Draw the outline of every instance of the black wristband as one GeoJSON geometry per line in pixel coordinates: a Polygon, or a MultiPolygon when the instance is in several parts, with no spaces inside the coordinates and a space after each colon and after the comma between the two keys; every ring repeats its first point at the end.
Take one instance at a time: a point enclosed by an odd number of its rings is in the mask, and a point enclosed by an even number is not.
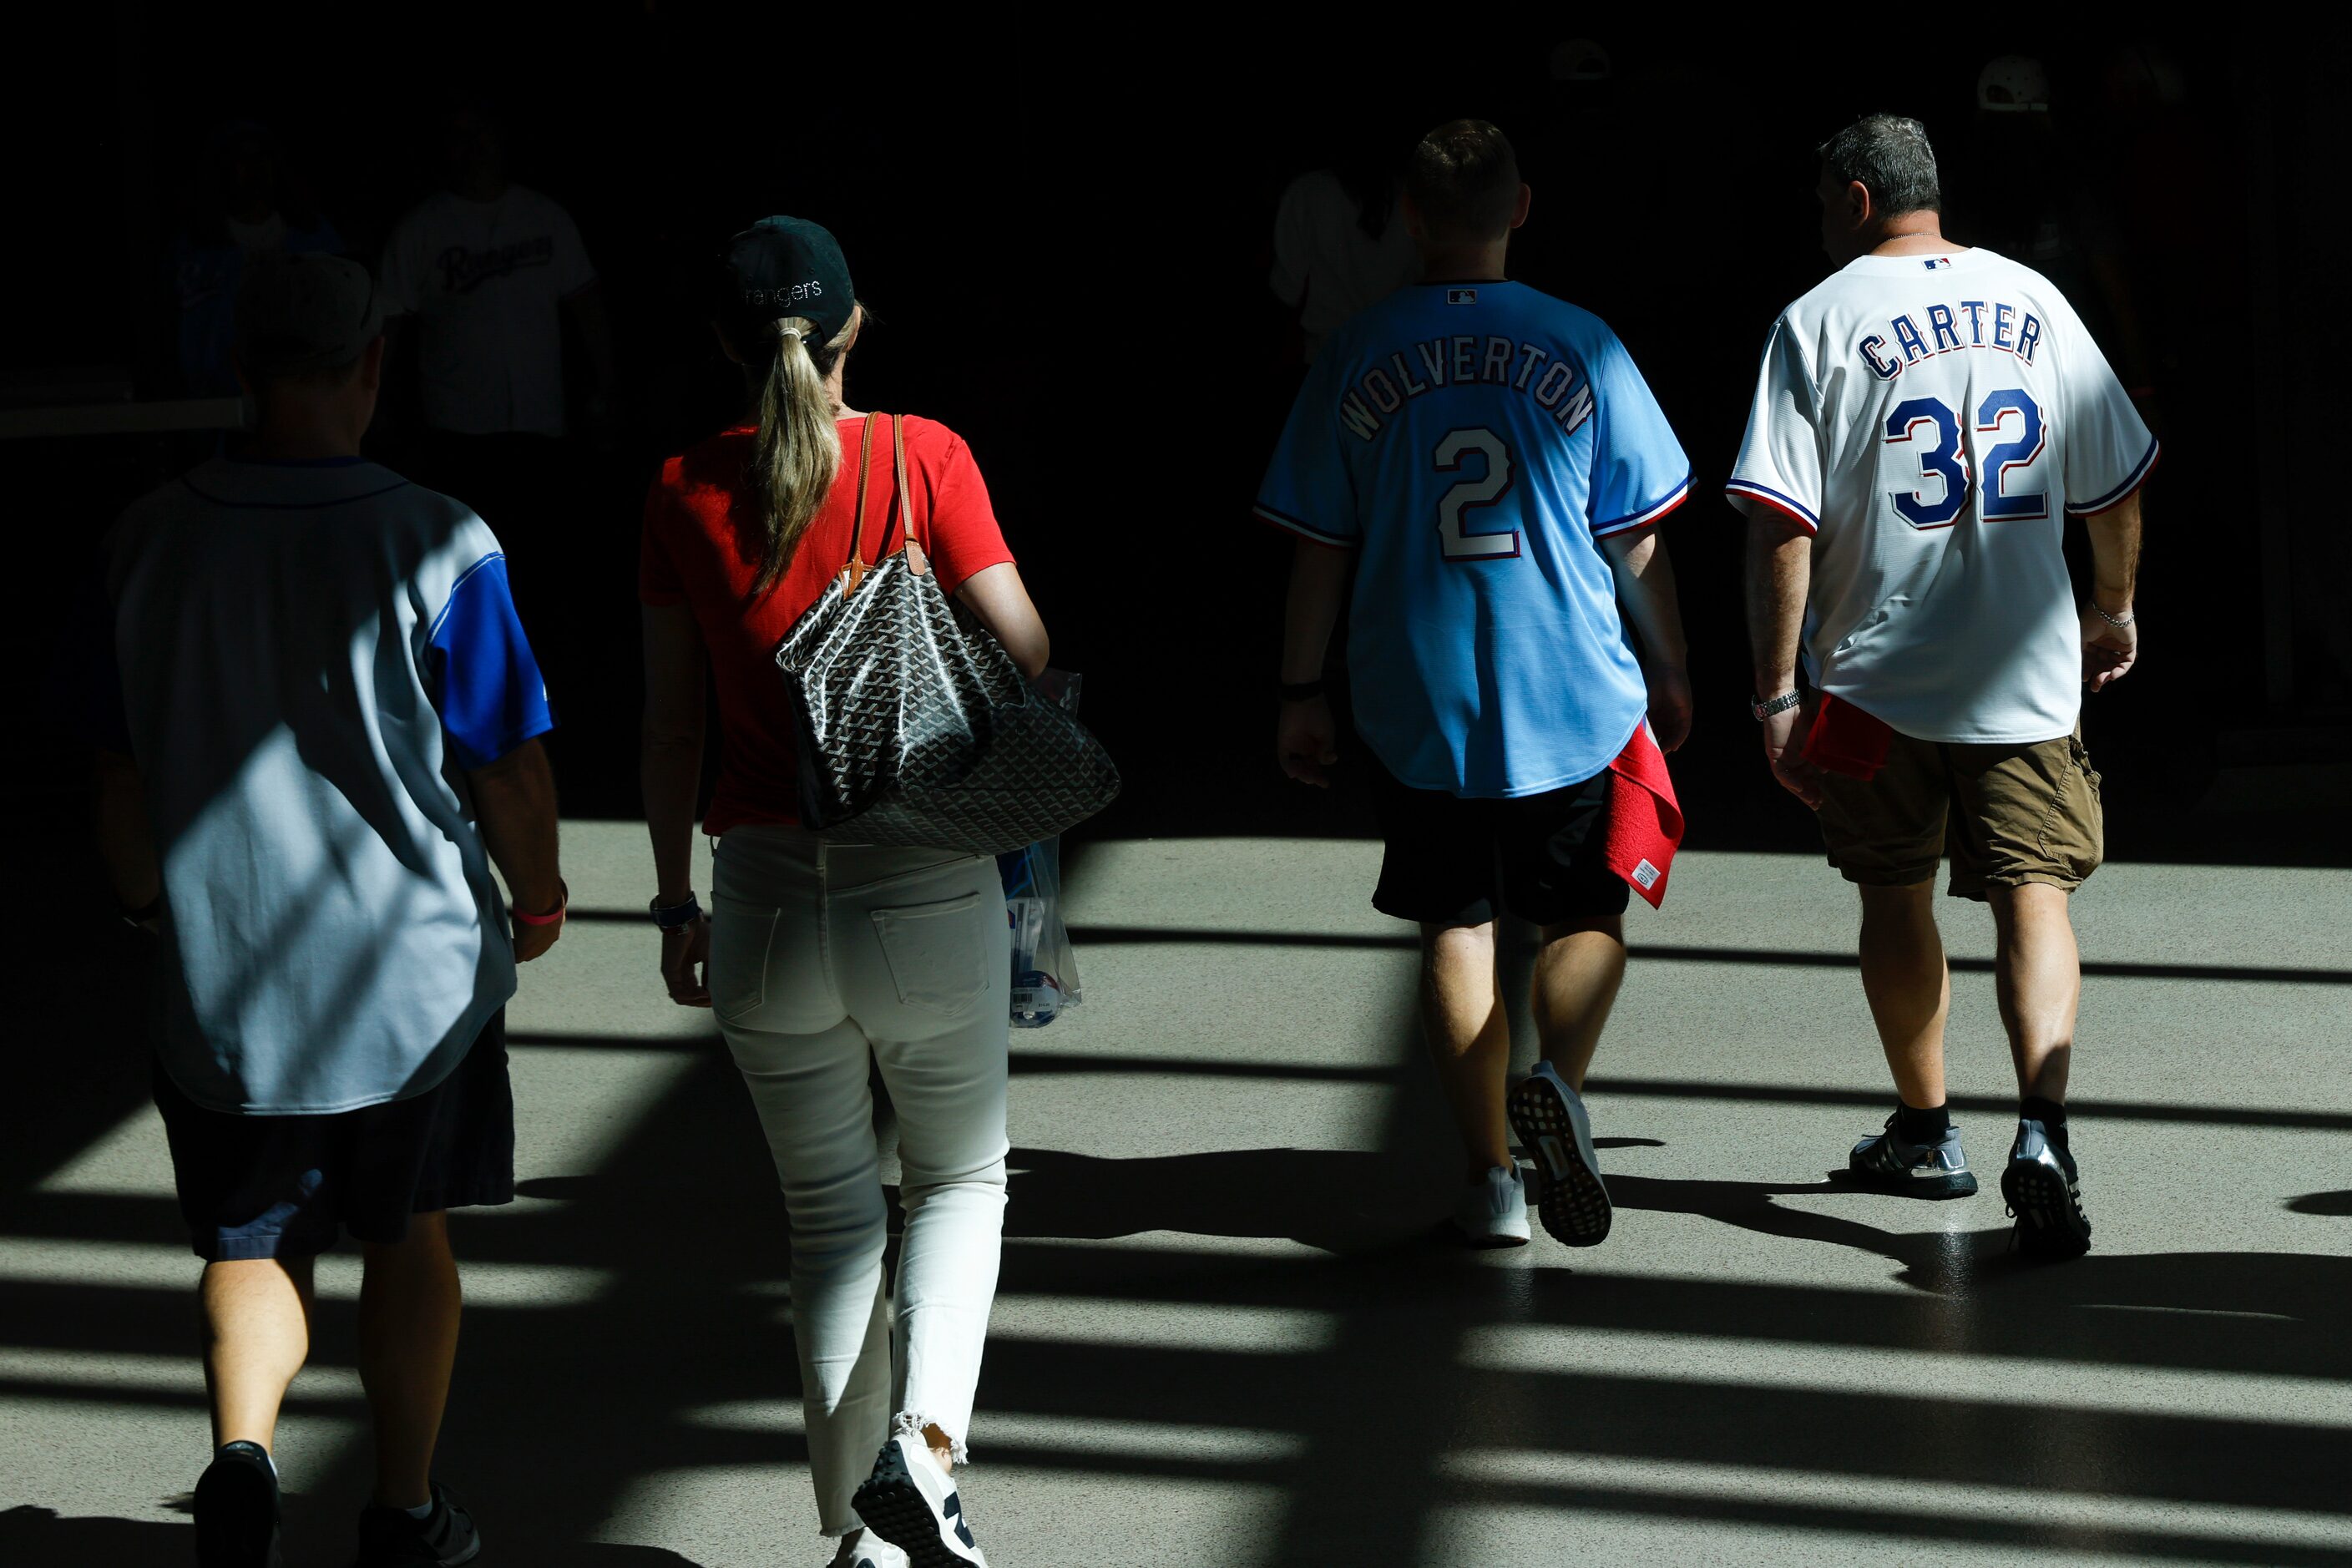
{"type": "Polygon", "coordinates": [[[1280,699],[1286,701],[1303,701],[1324,696],[1326,683],[1319,678],[1309,681],[1297,683],[1278,682],[1277,689],[1280,699]]]}
{"type": "Polygon", "coordinates": [[[649,913],[655,924],[666,932],[686,930],[700,918],[703,912],[694,893],[689,891],[686,899],[675,905],[663,906],[656,896],[648,905],[649,913]]]}

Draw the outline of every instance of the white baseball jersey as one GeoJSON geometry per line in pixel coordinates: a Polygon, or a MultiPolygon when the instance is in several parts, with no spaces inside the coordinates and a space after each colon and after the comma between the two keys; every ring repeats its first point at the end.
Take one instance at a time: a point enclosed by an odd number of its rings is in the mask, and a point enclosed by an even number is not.
{"type": "Polygon", "coordinates": [[[1916,739],[1946,742],[2031,743],[2071,733],[2081,710],[2079,612],[2062,552],[2063,517],[2105,511],[2130,496],[2155,463],[2158,447],[2075,311],[2043,277],[1980,247],[1948,255],[1859,258],[1794,303],[1773,326],[1741,450],[1727,489],[1737,505],[1781,512],[1814,533],[1804,650],[1811,682],[1916,739]]]}
{"type": "Polygon", "coordinates": [[[378,283],[392,312],[416,318],[423,411],[429,428],[466,434],[525,432],[561,437],[566,430],[560,303],[597,280],[572,217],[551,199],[527,187],[510,186],[496,200],[478,203],[444,191],[427,197],[401,219],[386,242],[378,283]]]}

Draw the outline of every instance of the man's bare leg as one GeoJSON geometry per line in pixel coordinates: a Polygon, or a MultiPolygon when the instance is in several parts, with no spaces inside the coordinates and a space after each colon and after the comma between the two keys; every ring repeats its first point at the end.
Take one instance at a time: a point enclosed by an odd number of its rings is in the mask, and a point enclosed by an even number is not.
{"type": "Polygon", "coordinates": [[[1509,1025],[1496,977],[1496,927],[1492,921],[1474,926],[1422,926],[1423,961],[1420,994],[1423,1024],[1435,1068],[1462,1138],[1467,1179],[1475,1183],[1493,1168],[1513,1168],[1502,1097],[1510,1057],[1509,1025]]]}
{"type": "Polygon", "coordinates": [[[2092,1227],[2084,1211],[2064,1104],[2080,988],[2080,965],[2064,889],[2042,884],[1989,888],[1998,942],[1996,973],[2000,1013],[2011,1044],[2021,1092],[2019,1131],[2001,1179],[2002,1195],[2017,1222],[2016,1243],[2026,1255],[2054,1260],[2082,1256],[2091,1246],[2092,1227]]]}
{"type": "Polygon", "coordinates": [[[1534,974],[1534,1016],[1541,1044],[1541,1055],[1579,1093],[1625,973],[1626,960],[1622,915],[1587,917],[1545,927],[1534,974]]]}
{"type": "Polygon", "coordinates": [[[2067,890],[2042,883],[1987,889],[1997,933],[1996,979],[2000,1016],[2009,1038],[2021,1098],[2037,1098],[2063,1105],[2065,1097],[2080,990],[2080,955],[2072,929],[2067,890]]]}
{"type": "Polygon", "coordinates": [[[204,1270],[198,1289],[205,1334],[205,1361],[215,1447],[243,1440],[269,1451],[284,1395],[307,1357],[312,1296],[312,1258],[306,1257],[287,1259],[265,1258],[210,1262],[204,1270]]]}
{"type": "Polygon", "coordinates": [[[373,1426],[376,1455],[375,1506],[415,1509],[431,1500],[430,1466],[447,1395],[457,1340],[462,1295],[443,1212],[413,1215],[406,1237],[395,1244],[366,1244],[359,1325],[359,1365],[373,1426]]]}
{"type": "Polygon", "coordinates": [[[1908,887],[1860,887],[1863,913],[1859,952],[1864,986],[1899,1097],[1913,1110],[1932,1110],[1945,1104],[1945,1033],[1950,997],[1948,971],[1933,913],[1933,878],[1908,887]]]}

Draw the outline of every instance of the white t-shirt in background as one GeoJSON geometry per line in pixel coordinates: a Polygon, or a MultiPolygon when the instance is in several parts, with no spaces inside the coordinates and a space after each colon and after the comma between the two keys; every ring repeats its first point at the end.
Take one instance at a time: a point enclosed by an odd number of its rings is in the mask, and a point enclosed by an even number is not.
{"type": "Polygon", "coordinates": [[[1374,239],[1361,226],[1359,205],[1332,171],[1318,170],[1300,175],[1286,190],[1278,205],[1275,226],[1275,264],[1268,279],[1270,289],[1286,305],[1299,310],[1307,361],[1312,362],[1325,339],[1338,325],[1420,278],[1420,258],[1399,211],[1392,206],[1381,237],[1374,239]]]}
{"type": "Polygon", "coordinates": [[[523,432],[560,437],[565,429],[560,302],[593,283],[596,276],[571,216],[551,198],[522,186],[511,186],[496,200],[478,203],[444,191],[427,198],[401,218],[386,244],[379,279],[391,312],[416,318],[425,420],[432,429],[467,434],[523,432]]]}
{"type": "Polygon", "coordinates": [[[2157,443],[2075,311],[2045,278],[1990,251],[1976,249],[1938,256],[1862,257],[1792,304],[1773,327],[1743,444],[1727,492],[1742,509],[1780,511],[1814,532],[1805,647],[1812,682],[1916,739],[1954,743],[2032,743],[2071,733],[2081,711],[2079,613],[2062,550],[2063,517],[2107,510],[2136,489],[2157,458],[2157,443]]]}

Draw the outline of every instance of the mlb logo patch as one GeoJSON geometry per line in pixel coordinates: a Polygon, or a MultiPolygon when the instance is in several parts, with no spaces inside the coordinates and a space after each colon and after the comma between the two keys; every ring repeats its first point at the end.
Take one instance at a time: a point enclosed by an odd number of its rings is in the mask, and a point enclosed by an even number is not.
{"type": "Polygon", "coordinates": [[[1931,271],[1938,269],[1948,269],[1951,264],[1949,257],[1938,256],[1925,258],[1923,262],[1925,268],[1931,271]]]}
{"type": "Polygon", "coordinates": [[[1478,291],[1474,288],[1449,288],[1446,294],[1446,302],[1450,305],[1474,305],[1477,302],[1478,291]]]}

